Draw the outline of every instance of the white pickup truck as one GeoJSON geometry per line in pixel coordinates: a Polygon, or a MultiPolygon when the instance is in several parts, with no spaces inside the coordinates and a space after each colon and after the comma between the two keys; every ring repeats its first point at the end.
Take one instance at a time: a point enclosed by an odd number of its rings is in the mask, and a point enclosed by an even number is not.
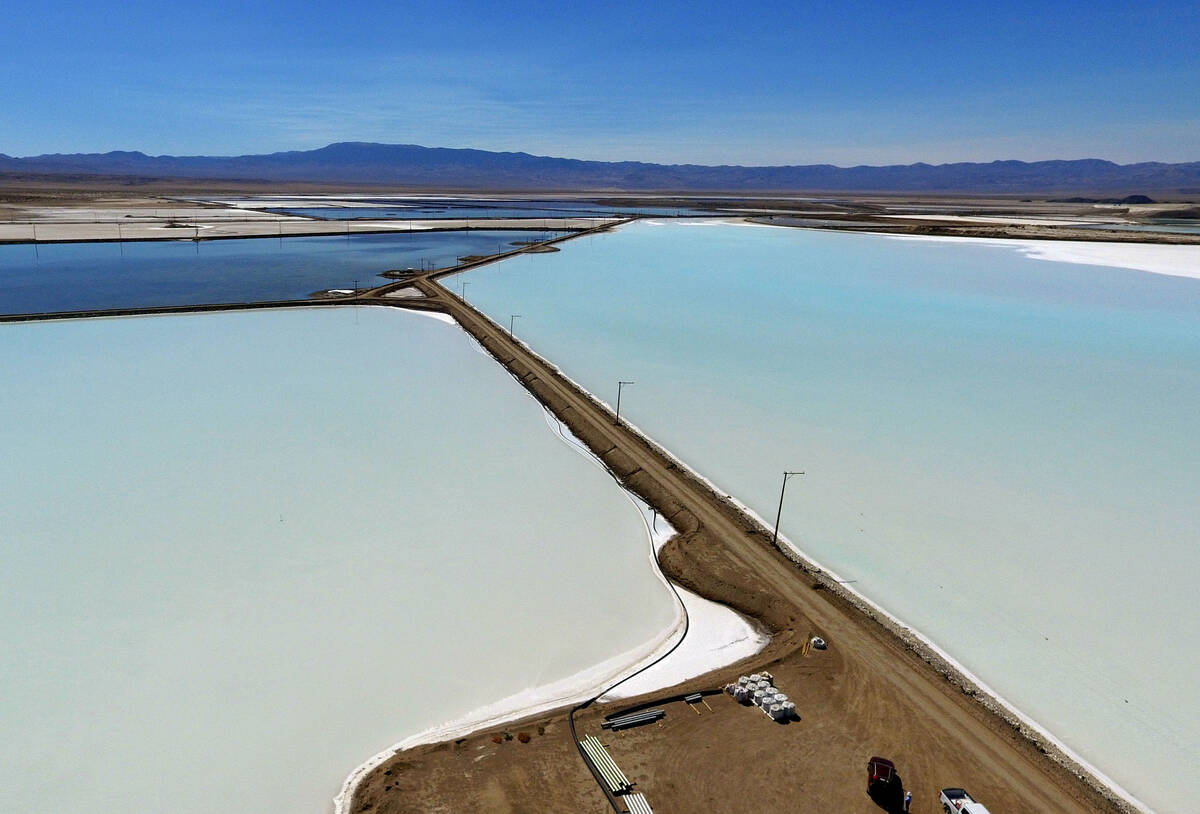
{"type": "Polygon", "coordinates": [[[975,801],[963,788],[943,788],[940,794],[940,800],[945,814],[991,814],[984,805],[975,801]]]}

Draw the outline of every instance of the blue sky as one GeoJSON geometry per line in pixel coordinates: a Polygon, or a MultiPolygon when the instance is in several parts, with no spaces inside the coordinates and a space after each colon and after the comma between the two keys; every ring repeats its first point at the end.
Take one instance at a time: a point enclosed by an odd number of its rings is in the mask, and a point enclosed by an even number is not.
{"type": "Polygon", "coordinates": [[[0,151],[9,155],[137,149],[154,154],[238,154],[314,148],[336,141],[370,141],[508,150],[593,159],[746,164],[812,163],[859,164],[1096,157],[1123,162],[1200,160],[1200,5],[1195,2],[952,3],[906,2],[675,3],[299,2],[108,3],[8,0],[0,29],[0,151]]]}

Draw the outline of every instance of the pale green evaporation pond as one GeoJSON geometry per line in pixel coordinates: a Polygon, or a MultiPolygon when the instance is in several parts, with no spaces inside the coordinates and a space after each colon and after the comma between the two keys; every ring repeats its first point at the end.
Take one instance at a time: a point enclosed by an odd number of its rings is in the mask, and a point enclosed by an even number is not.
{"type": "Polygon", "coordinates": [[[1004,246],[744,226],[639,223],[613,234],[573,240],[557,255],[525,256],[470,273],[469,299],[504,324],[516,313],[516,333],[579,382],[612,404],[618,378],[637,382],[624,390],[621,414],[759,514],[773,521],[783,469],[807,471],[789,485],[782,530],[796,545],[942,647],[1005,697],[1142,800],[1164,813],[1194,810],[1194,784],[1186,767],[1200,765],[1200,632],[1194,598],[1200,586],[1200,281],[1136,271],[1035,260],[1004,246]]]}
{"type": "Polygon", "coordinates": [[[65,814],[277,814],[323,813],[353,767],[400,739],[527,688],[565,677],[658,636],[674,619],[673,599],[647,565],[648,540],[640,514],[609,476],[550,432],[540,407],[456,326],[390,309],[359,308],[0,325],[0,687],[0,780],[5,810],[65,814]]]}

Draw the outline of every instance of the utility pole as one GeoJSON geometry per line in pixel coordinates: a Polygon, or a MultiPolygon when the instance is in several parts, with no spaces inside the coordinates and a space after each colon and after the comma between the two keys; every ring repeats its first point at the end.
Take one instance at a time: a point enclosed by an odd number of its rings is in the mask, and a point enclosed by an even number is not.
{"type": "Polygon", "coordinates": [[[804,475],[804,471],[784,471],[780,497],[772,540],[772,546],[776,548],[777,539],[785,492],[788,479],[792,476],[797,475],[804,475]]]}
{"type": "Polygon", "coordinates": [[[464,280],[461,284],[461,297],[464,302],[467,302],[466,297],[466,288],[469,283],[464,280]]]}
{"type": "Polygon", "coordinates": [[[620,413],[621,395],[623,387],[628,385],[631,386],[637,383],[631,381],[618,381],[618,395],[614,425],[619,425],[620,421],[620,413]]]}
{"type": "Polygon", "coordinates": [[[521,318],[522,315],[518,314],[511,314],[510,317],[510,323],[509,330],[510,338],[514,337],[513,336],[513,332],[514,322],[516,318],[521,318]]]}

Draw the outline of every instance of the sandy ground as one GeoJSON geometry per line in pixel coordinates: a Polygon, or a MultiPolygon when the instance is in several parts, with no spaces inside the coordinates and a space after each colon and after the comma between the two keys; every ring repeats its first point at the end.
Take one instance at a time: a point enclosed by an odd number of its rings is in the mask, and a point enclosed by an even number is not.
{"type": "MultiPolygon", "coordinates": [[[[879,811],[865,794],[865,762],[874,753],[893,758],[914,798],[913,812],[935,812],[938,788],[963,785],[994,811],[1069,812],[1129,810],[1126,805],[1101,793],[1066,756],[996,704],[917,639],[874,612],[809,563],[798,562],[771,547],[767,530],[629,428],[615,426],[606,410],[488,320],[425,278],[413,283],[446,309],[596,453],[626,486],[658,509],[681,533],[660,552],[660,566],[676,583],[751,617],[773,633],[770,645],[755,657],[646,697],[592,707],[575,716],[579,732],[598,735],[658,812],[879,811]],[[684,691],[716,688],[744,673],[766,669],[775,673],[777,683],[797,704],[801,719],[782,726],[722,695],[698,712],[677,701],[664,704],[669,714],[661,723],[616,735],[600,731],[602,714],[684,691]],[[828,652],[806,652],[802,646],[816,633],[831,643],[828,652]]],[[[348,811],[603,811],[608,804],[571,742],[565,709],[440,743],[404,750],[369,773],[354,792],[348,811]]]]}
{"type": "MultiPolygon", "coordinates": [[[[577,716],[577,732],[599,736],[614,759],[658,812],[864,812],[881,811],[865,794],[865,762],[878,752],[895,760],[907,788],[914,790],[913,812],[937,812],[936,791],[944,785],[963,784],[995,812],[1102,811],[1072,797],[1066,778],[1061,787],[1049,787],[1030,759],[1024,772],[977,765],[987,751],[959,752],[959,736],[942,737],[947,725],[969,729],[978,725],[965,708],[963,722],[933,719],[913,702],[898,703],[871,678],[878,668],[846,657],[841,650],[852,643],[844,641],[825,652],[754,662],[754,669],[770,668],[778,685],[797,703],[800,718],[787,724],[774,723],[756,708],[741,706],[724,694],[706,697],[708,706],[689,707],[681,701],[654,704],[668,713],[658,724],[614,734],[600,729],[601,716],[616,710],[602,707],[577,716]]],[[[459,740],[407,751],[379,769],[357,794],[353,811],[604,811],[608,805],[571,745],[564,718],[550,717],[489,730],[459,740]],[[529,744],[518,739],[522,731],[530,736],[529,744]]],[[[697,682],[686,689],[709,689],[708,682],[697,682]]],[[[712,678],[736,678],[736,670],[712,678]]],[[[998,741],[1000,750],[1013,748],[998,741]]]]}

